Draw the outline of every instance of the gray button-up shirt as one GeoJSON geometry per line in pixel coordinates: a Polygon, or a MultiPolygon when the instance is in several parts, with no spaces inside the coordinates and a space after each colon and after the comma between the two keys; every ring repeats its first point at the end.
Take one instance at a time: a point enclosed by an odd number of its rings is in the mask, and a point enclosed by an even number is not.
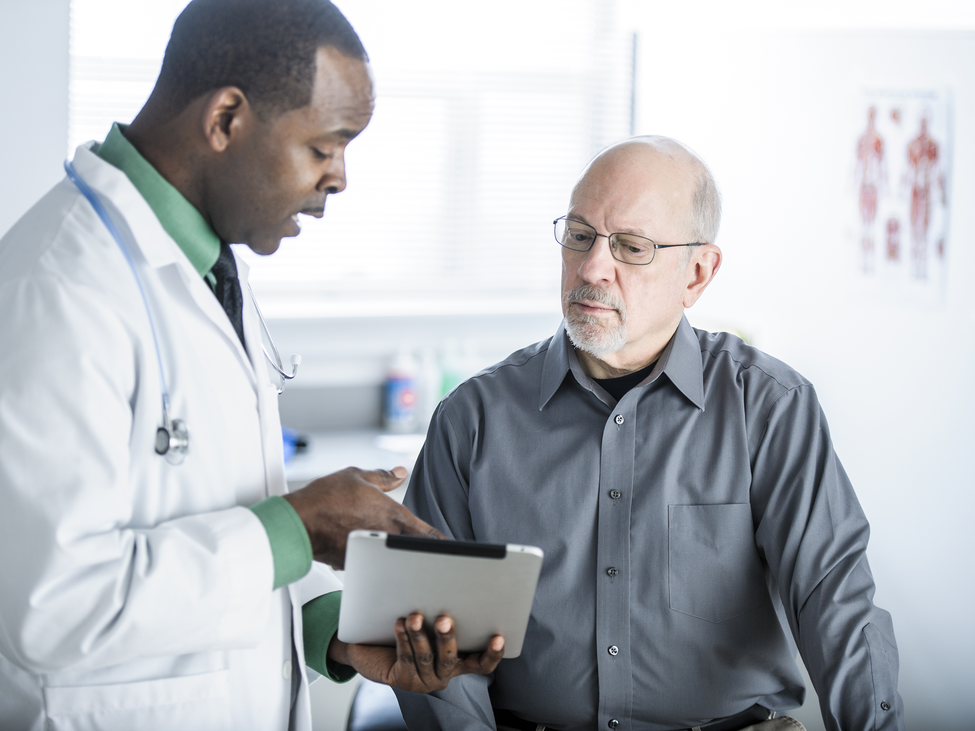
{"type": "Polygon", "coordinates": [[[805,692],[795,657],[797,643],[820,697],[827,729],[903,729],[903,707],[896,688],[898,659],[890,616],[872,603],[874,585],[865,554],[870,529],[834,449],[813,387],[791,368],[728,334],[696,331],[684,319],[648,378],[617,402],[584,373],[564,332],[516,353],[456,388],[439,406],[413,474],[405,505],[443,532],[457,539],[540,545],[546,555],[521,657],[503,661],[492,677],[464,676],[432,696],[399,694],[410,729],[494,729],[491,704],[556,729],[604,729],[616,718],[622,731],[690,728],[741,712],[757,702],[778,712],[800,706],[805,692]]]}

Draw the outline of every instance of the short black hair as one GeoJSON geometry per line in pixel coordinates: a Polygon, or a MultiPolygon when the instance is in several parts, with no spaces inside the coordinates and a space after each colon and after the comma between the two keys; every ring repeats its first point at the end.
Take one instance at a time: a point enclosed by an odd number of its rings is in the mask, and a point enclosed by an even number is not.
{"type": "Polygon", "coordinates": [[[171,113],[177,114],[199,96],[224,86],[236,86],[243,92],[258,115],[265,119],[310,104],[316,69],[316,52],[319,47],[332,47],[347,57],[369,61],[358,35],[341,12],[329,0],[192,0],[177,18],[165,54],[155,92],[161,95],[171,113]]]}

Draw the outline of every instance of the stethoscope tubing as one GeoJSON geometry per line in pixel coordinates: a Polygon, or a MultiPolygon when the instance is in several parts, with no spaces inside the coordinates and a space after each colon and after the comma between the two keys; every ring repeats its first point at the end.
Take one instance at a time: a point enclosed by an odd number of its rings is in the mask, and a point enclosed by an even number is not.
{"type": "Polygon", "coordinates": [[[90,187],[78,174],[71,161],[65,160],[64,167],[69,178],[82,193],[89,202],[119,247],[129,267],[136,282],[148,319],[152,336],[159,373],[162,395],[164,414],[164,421],[168,421],[169,408],[170,404],[168,388],[157,334],[149,303],[139,275],[136,269],[134,262],[115,225],[101,201],[90,187]]]}
{"type": "MultiPolygon", "coordinates": [[[[281,360],[279,352],[274,344],[270,331],[257,304],[253,291],[248,281],[248,288],[263,332],[267,335],[268,341],[271,345],[273,356],[269,353],[263,342],[261,346],[264,354],[269,363],[280,376],[287,380],[293,380],[296,376],[298,367],[302,358],[298,355],[292,355],[292,370],[290,374],[283,370],[283,364],[281,360]]],[[[283,391],[283,384],[278,390],[279,396],[283,391]]]]}
{"type": "MultiPolygon", "coordinates": [[[[184,422],[170,418],[170,399],[160,346],[151,309],[142,282],[130,253],[107,210],[92,188],[80,177],[71,161],[65,160],[64,167],[68,177],[88,201],[115,241],[124,256],[139,290],[151,331],[159,374],[162,397],[162,408],[163,424],[157,431],[155,450],[157,454],[164,455],[171,464],[178,465],[183,461],[188,450],[189,435],[184,422]]],[[[301,356],[292,356],[292,370],[290,374],[284,371],[279,353],[273,342],[270,332],[248,284],[249,292],[262,329],[266,335],[274,353],[273,359],[262,342],[261,346],[265,356],[274,369],[286,380],[295,378],[301,356]]],[[[282,393],[283,387],[278,387],[278,393],[282,393]]]]}

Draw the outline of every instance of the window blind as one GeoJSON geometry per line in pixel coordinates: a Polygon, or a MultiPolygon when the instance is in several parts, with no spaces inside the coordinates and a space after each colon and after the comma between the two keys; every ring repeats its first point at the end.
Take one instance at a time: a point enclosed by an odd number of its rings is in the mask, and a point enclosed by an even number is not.
{"type": "MultiPolygon", "coordinates": [[[[328,199],[324,219],[303,218],[300,237],[285,240],[276,255],[264,258],[238,246],[251,267],[251,282],[269,316],[340,316],[458,312],[510,312],[548,310],[557,307],[561,257],[551,231],[551,221],[565,212],[569,191],[583,165],[598,149],[629,134],[632,127],[634,42],[624,23],[621,0],[497,0],[489,4],[415,0],[349,0],[337,3],[358,31],[371,57],[378,99],[371,124],[346,150],[348,190],[328,199]]],[[[155,82],[170,28],[186,1],[72,0],[69,124],[69,148],[89,139],[103,139],[113,121],[129,122],[140,109],[155,82]]]]}

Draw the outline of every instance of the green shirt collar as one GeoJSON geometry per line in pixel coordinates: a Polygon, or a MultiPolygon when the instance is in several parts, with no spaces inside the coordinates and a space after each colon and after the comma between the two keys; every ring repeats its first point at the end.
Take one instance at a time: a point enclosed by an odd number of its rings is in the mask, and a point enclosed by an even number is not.
{"type": "Polygon", "coordinates": [[[179,246],[201,276],[205,276],[211,269],[219,256],[220,239],[197,209],[148,162],[124,136],[125,125],[114,123],[105,141],[94,150],[99,157],[122,171],[126,175],[154,212],[164,229],[179,246]]]}

